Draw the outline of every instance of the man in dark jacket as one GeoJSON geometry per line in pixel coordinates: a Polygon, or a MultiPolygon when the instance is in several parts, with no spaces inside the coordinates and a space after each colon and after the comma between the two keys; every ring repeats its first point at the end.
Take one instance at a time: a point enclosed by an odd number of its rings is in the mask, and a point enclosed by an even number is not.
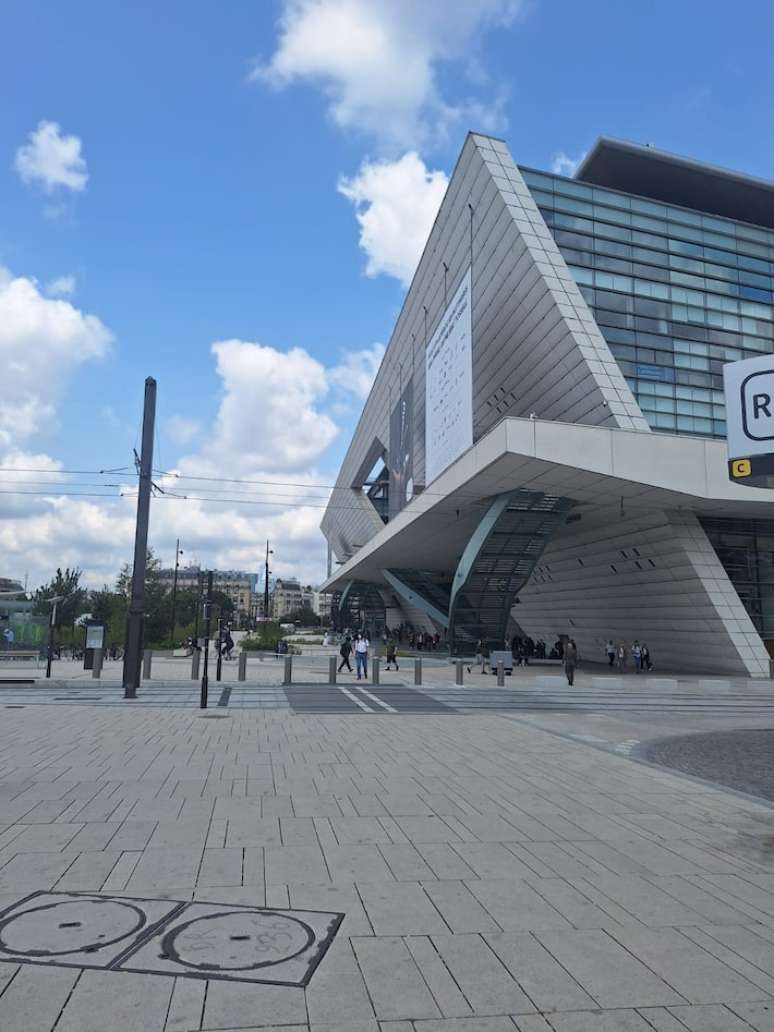
{"type": "Polygon", "coordinates": [[[352,668],[349,661],[349,658],[352,652],[352,645],[349,636],[347,636],[342,643],[339,650],[342,658],[341,662],[339,665],[338,670],[340,673],[345,665],[346,665],[348,671],[352,673],[352,668]]]}

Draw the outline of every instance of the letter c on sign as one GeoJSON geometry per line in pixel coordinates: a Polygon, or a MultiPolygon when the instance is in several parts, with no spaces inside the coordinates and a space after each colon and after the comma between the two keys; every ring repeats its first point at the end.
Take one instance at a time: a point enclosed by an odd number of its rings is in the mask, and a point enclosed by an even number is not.
{"type": "Polygon", "coordinates": [[[743,478],[749,476],[751,473],[751,463],[749,459],[741,459],[732,461],[732,474],[734,478],[743,478]]]}

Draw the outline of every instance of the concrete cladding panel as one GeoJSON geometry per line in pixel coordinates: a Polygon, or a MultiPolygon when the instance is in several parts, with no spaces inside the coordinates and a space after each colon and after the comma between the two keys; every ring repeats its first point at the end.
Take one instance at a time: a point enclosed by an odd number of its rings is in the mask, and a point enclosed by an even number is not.
{"type": "Polygon", "coordinates": [[[549,545],[512,614],[526,634],[551,644],[558,634],[566,633],[575,638],[582,657],[602,662],[608,637],[630,649],[635,638],[648,644],[656,668],[752,676],[768,676],[768,653],[698,520],[691,512],[651,512],[628,516],[609,511],[602,513],[583,513],[580,521],[564,526],[549,545]]]}
{"type": "Polygon", "coordinates": [[[622,375],[504,142],[470,133],[463,148],[378,373],[344,461],[322,528],[340,559],[344,558],[378,531],[367,502],[352,486],[373,439],[389,440],[389,415],[409,377],[413,379],[414,417],[414,476],[418,487],[425,481],[425,347],[469,265],[472,269],[473,387],[473,442],[507,415],[528,416],[534,411],[540,418],[649,431],[648,427],[622,375]]]}

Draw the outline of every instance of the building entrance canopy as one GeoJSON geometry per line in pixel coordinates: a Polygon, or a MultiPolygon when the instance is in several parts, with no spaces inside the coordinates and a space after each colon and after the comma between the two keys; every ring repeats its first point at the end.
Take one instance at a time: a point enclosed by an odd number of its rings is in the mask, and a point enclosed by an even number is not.
{"type": "Polygon", "coordinates": [[[353,579],[387,584],[383,570],[414,569],[452,574],[493,499],[518,489],[574,500],[578,513],[590,508],[621,512],[679,510],[718,515],[774,516],[774,496],[766,490],[743,488],[727,481],[725,443],[708,439],[527,419],[506,418],[446,470],[327,581],[322,590],[340,589],[353,579]]]}

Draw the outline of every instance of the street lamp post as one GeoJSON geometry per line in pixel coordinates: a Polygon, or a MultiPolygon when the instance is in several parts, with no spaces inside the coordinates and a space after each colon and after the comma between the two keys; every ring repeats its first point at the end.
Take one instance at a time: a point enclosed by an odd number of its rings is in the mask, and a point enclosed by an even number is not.
{"type": "Polygon", "coordinates": [[[273,554],[273,550],[269,548],[269,540],[267,540],[266,545],[265,572],[264,597],[264,623],[268,622],[269,616],[269,555],[273,554]]]}
{"type": "Polygon", "coordinates": [[[178,538],[176,544],[174,572],[173,578],[172,601],[170,640],[170,647],[174,650],[174,639],[176,612],[176,601],[179,565],[179,557],[184,553],[180,548],[180,542],[178,538]]]}
{"type": "Polygon", "coordinates": [[[54,596],[48,600],[51,605],[49,625],[46,673],[45,677],[50,679],[51,675],[53,644],[53,634],[55,625],[57,604],[63,600],[66,596],[54,596]]]}

